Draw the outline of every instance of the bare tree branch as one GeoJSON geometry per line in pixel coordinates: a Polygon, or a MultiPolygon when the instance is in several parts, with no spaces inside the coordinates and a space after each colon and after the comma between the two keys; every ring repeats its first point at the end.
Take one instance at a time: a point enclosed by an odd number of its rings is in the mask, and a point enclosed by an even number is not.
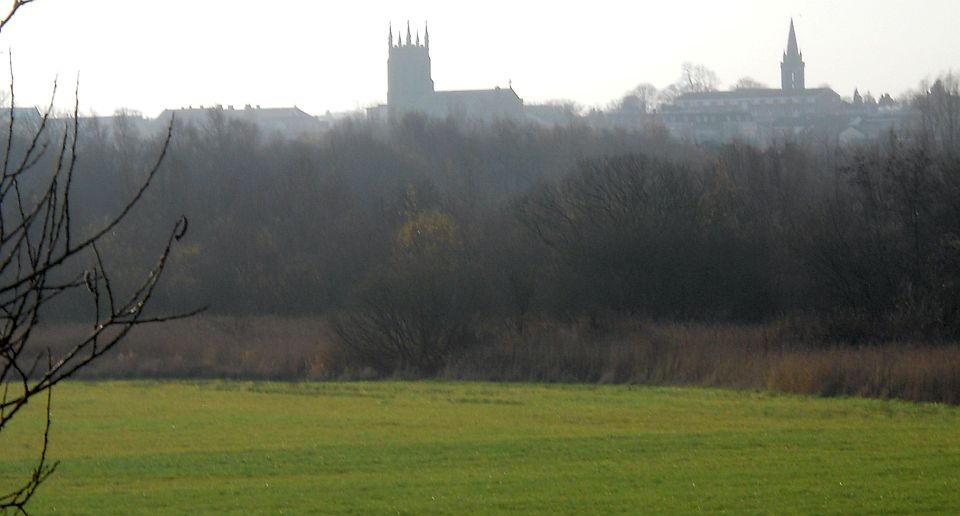
{"type": "MultiPolygon", "coordinates": [[[[173,125],[171,121],[156,160],[137,189],[115,214],[95,230],[77,240],[71,198],[78,155],[79,119],[79,87],[76,92],[72,119],[62,124],[62,134],[53,135],[52,114],[57,87],[55,82],[50,102],[33,134],[26,134],[15,123],[15,103],[11,94],[10,115],[0,177],[0,385],[0,433],[35,397],[46,396],[46,422],[36,464],[23,484],[7,492],[0,491],[0,514],[9,511],[25,514],[27,503],[58,466],[48,460],[53,388],[113,349],[137,326],[188,317],[199,313],[202,309],[175,314],[145,316],[145,308],[153,298],[175,243],[185,237],[187,218],[178,220],[163,239],[164,244],[155,264],[145,268],[145,275],[139,285],[126,294],[121,294],[113,283],[99,245],[131,212],[140,201],[158,173],[171,144],[173,125]],[[90,333],[80,337],[63,352],[39,352],[32,337],[51,301],[70,292],[88,299],[94,311],[90,333]],[[52,170],[37,176],[40,163],[50,163],[52,170]],[[84,261],[95,264],[90,269],[80,267],[84,261]]],[[[14,2],[7,16],[0,19],[0,31],[20,8],[34,0],[19,0],[14,2]]],[[[11,92],[15,85],[11,58],[11,92]]]]}
{"type": "Polygon", "coordinates": [[[33,3],[34,0],[13,0],[12,5],[7,15],[0,19],[0,31],[10,22],[20,8],[28,4],[33,3]]]}

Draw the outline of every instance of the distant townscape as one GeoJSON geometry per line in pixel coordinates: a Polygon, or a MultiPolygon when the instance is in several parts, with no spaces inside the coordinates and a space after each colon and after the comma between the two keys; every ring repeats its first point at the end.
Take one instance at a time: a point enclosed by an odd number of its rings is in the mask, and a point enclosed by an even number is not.
{"type": "MultiPolygon", "coordinates": [[[[771,88],[750,79],[741,80],[728,91],[717,91],[715,74],[703,66],[684,64],[682,80],[659,92],[650,85],[643,85],[607,107],[584,110],[569,102],[526,104],[510,84],[486,89],[437,91],[432,75],[429,28],[413,33],[408,22],[404,33],[395,35],[392,25],[388,29],[387,102],[356,112],[313,116],[296,107],[265,108],[248,104],[242,107],[216,105],[166,109],[157,118],[145,118],[137,112],[120,111],[112,116],[82,117],[81,124],[112,131],[119,125],[146,134],[162,132],[174,117],[178,124],[200,126],[218,121],[248,123],[267,136],[290,138],[320,135],[342,118],[364,119],[376,124],[394,122],[412,114],[483,123],[504,120],[546,126],[581,124],[601,129],[644,130],[667,130],[672,137],[691,142],[749,142],[764,146],[787,137],[812,137],[844,146],[875,138],[908,125],[918,115],[885,93],[878,98],[855,90],[848,100],[829,87],[807,88],[806,67],[792,19],[781,63],[781,88],[771,88]]],[[[16,108],[12,113],[27,130],[37,126],[43,118],[38,108],[16,108]]],[[[0,117],[9,120],[11,109],[0,109],[0,117]]]]}
{"type": "Polygon", "coordinates": [[[781,88],[737,87],[731,91],[696,91],[684,93],[662,107],[660,117],[673,135],[683,139],[697,141],[729,141],[738,139],[766,144],[781,136],[794,136],[806,134],[828,137],[844,144],[875,137],[903,125],[910,117],[910,112],[897,104],[887,93],[878,101],[871,97],[863,98],[858,90],[854,92],[852,102],[845,102],[838,93],[828,87],[806,88],[805,63],[799,47],[793,21],[791,20],[786,50],[781,63],[781,88]]]}
{"type": "Polygon", "coordinates": [[[577,121],[601,128],[642,129],[661,124],[675,137],[689,141],[746,141],[765,145],[781,137],[808,135],[824,137],[846,144],[876,137],[907,122],[911,116],[910,110],[904,109],[886,93],[878,100],[855,91],[851,102],[844,101],[838,93],[827,87],[806,88],[805,64],[798,42],[794,24],[791,19],[786,49],[781,64],[781,88],[769,88],[754,84],[738,84],[732,91],[717,91],[697,67],[685,70],[686,79],[675,96],[651,110],[646,101],[623,102],[607,110],[594,110],[584,114],[574,112],[569,105],[561,103],[526,105],[512,87],[464,91],[435,91],[431,71],[429,31],[425,28],[422,43],[418,32],[414,39],[408,23],[405,37],[395,39],[391,26],[388,38],[388,103],[367,110],[368,118],[375,120],[396,119],[417,112],[433,117],[448,117],[486,121],[498,119],[520,120],[547,125],[567,124],[577,121]]]}

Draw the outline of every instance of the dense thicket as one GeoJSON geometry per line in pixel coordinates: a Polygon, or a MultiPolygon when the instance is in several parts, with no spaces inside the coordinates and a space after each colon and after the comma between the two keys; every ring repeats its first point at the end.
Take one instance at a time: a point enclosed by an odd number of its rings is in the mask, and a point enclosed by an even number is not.
{"type": "MultiPolygon", "coordinates": [[[[182,213],[190,219],[191,244],[180,248],[169,273],[164,307],[206,304],[217,314],[329,314],[340,337],[363,362],[378,369],[436,370],[456,351],[487,340],[491,329],[508,327],[520,335],[532,319],[599,321],[611,314],[670,320],[745,322],[795,316],[815,338],[857,342],[905,337],[938,340],[960,337],[960,102],[956,82],[940,81],[917,97],[916,126],[857,148],[837,148],[818,138],[784,140],[763,149],[744,144],[697,146],[672,141],[656,126],[642,132],[597,131],[581,126],[546,128],[504,122],[478,126],[410,117],[388,128],[347,121],[317,140],[286,140],[212,113],[206,125],[179,127],[157,184],[105,252],[120,270],[155,253],[147,235],[182,213]]],[[[139,182],[158,144],[121,120],[112,126],[88,126],[81,136],[78,203],[91,208],[83,215],[90,225],[107,216],[139,182]]]]}

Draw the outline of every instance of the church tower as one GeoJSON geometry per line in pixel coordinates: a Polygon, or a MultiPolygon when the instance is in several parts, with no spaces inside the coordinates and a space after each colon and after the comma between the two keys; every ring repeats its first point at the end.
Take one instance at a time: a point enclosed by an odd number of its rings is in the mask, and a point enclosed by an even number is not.
{"type": "Polygon", "coordinates": [[[388,38],[389,47],[388,68],[388,106],[391,118],[399,117],[408,112],[419,111],[429,112],[433,100],[434,84],[431,75],[431,61],[429,55],[429,32],[426,26],[422,42],[418,31],[414,41],[408,21],[405,39],[399,34],[395,42],[391,25],[388,38]]]}
{"type": "Polygon", "coordinates": [[[801,91],[805,89],[805,64],[800,53],[795,32],[793,20],[791,20],[786,52],[784,53],[783,60],[781,64],[782,82],[782,91],[801,91]]]}

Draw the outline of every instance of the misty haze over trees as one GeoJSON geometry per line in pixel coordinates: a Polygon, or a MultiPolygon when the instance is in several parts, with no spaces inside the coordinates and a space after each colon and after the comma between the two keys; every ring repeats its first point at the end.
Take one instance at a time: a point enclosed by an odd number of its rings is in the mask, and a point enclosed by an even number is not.
{"type": "MultiPolygon", "coordinates": [[[[100,247],[119,284],[134,285],[140,264],[157,253],[154,235],[184,213],[193,221],[191,243],[175,248],[156,308],[167,311],[202,304],[218,315],[328,317],[348,359],[387,375],[399,370],[432,375],[460,354],[529,332],[532,324],[590,321],[599,328],[610,317],[717,323],[757,323],[796,317],[814,341],[858,344],[903,339],[937,343],[960,336],[960,163],[958,159],[960,96],[956,79],[947,75],[911,101],[921,115],[919,126],[855,148],[824,147],[818,140],[792,139],[763,149],[745,144],[694,145],[675,141],[655,126],[644,131],[598,130],[579,124],[546,128],[509,121],[475,124],[410,115],[392,124],[347,121],[316,139],[286,139],[263,134],[256,126],[210,113],[205,124],[175,124],[173,140],[154,184],[130,218],[100,247]]],[[[90,124],[79,138],[75,207],[82,226],[93,226],[117,210],[143,180],[160,141],[131,129],[120,116],[109,126],[90,124]]],[[[65,304],[55,314],[60,318],[83,317],[83,312],[65,304]]],[[[17,149],[30,144],[14,131],[17,149]]]]}
{"type": "MultiPolygon", "coordinates": [[[[233,364],[239,354],[198,336],[170,337],[170,366],[144,365],[144,346],[117,356],[107,375],[319,377],[411,375],[553,380],[685,382],[681,374],[637,372],[666,355],[654,338],[647,356],[612,348],[659,325],[688,324],[719,328],[762,328],[762,346],[819,348],[899,343],[947,345],[960,337],[960,84],[949,73],[900,103],[909,113],[876,138],[848,138],[834,130],[772,131],[759,139],[677,138],[669,117],[729,116],[723,102],[777,94],[785,106],[800,100],[840,102],[833,90],[804,88],[803,65],[791,26],[782,91],[743,77],[730,92],[717,92],[719,78],[705,66],[685,63],[677,83],[663,90],[642,83],[602,113],[551,124],[513,117],[428,116],[417,111],[343,120],[328,129],[283,136],[270,124],[283,116],[304,122],[299,110],[210,108],[171,111],[171,144],[132,111],[79,122],[72,219],[83,230],[100,227],[140,190],[161,147],[166,154],[150,187],[127,218],[97,244],[116,289],[136,289],[143,265],[161,252],[155,236],[186,214],[192,238],[171,250],[162,289],[153,295],[149,313],[173,313],[209,305],[208,317],[252,321],[269,316],[309,326],[311,344],[293,351],[266,341],[250,354],[268,358],[276,345],[283,359],[254,367],[233,364]],[[547,372],[540,366],[564,353],[575,357],[547,372]],[[640,124],[618,124],[616,114],[639,114],[640,124]]],[[[429,75],[429,38],[396,42],[391,29],[390,52],[417,65],[408,103],[459,100],[517,103],[513,89],[436,93],[429,75]]],[[[19,114],[11,127],[0,127],[16,155],[31,146],[36,123],[19,114]]],[[[52,301],[49,321],[69,326],[89,314],[66,297],[52,301]]],[[[673,341],[673,353],[711,362],[673,341]]],[[[38,166],[52,166],[56,155],[45,154],[38,166]]]]}

